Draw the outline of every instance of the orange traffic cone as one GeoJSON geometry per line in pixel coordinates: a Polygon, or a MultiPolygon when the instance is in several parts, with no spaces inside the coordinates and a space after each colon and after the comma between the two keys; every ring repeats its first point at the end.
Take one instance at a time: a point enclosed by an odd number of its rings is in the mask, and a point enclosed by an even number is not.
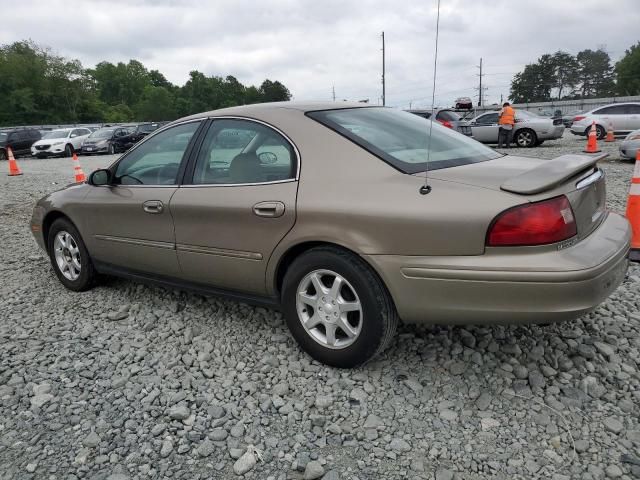
{"type": "Polygon", "coordinates": [[[73,153],[72,159],[74,163],[74,167],[75,179],[76,182],[82,182],[86,181],[86,177],[82,169],[78,158],[76,153],[73,153]]]}
{"type": "Polygon", "coordinates": [[[613,130],[613,126],[611,122],[610,121],[608,125],[607,134],[605,140],[605,142],[615,142],[614,132],[613,130]]]}
{"type": "Polygon", "coordinates": [[[22,173],[13,154],[11,147],[7,147],[7,155],[9,163],[9,172],[8,176],[15,176],[22,175],[22,173]]]}
{"type": "Polygon", "coordinates": [[[636,262],[640,262],[640,148],[636,155],[636,161],[629,192],[626,212],[626,216],[630,223],[632,228],[632,232],[631,249],[629,253],[629,260],[636,262]]]}
{"type": "Polygon", "coordinates": [[[594,121],[589,131],[587,145],[584,151],[586,153],[597,153],[601,151],[598,147],[597,140],[597,131],[595,121],[594,121]]]}

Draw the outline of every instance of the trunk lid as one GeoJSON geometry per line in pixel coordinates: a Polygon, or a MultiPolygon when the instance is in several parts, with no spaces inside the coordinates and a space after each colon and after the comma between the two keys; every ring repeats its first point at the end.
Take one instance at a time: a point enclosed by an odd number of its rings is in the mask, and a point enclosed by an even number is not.
{"type": "Polygon", "coordinates": [[[605,217],[606,193],[604,173],[595,164],[607,155],[603,154],[597,156],[577,155],[564,155],[550,160],[508,155],[494,160],[429,172],[430,177],[445,181],[467,184],[489,189],[502,191],[507,194],[522,198],[522,203],[539,201],[561,195],[566,195],[572,206],[578,231],[578,239],[584,238],[592,232],[605,217]]]}

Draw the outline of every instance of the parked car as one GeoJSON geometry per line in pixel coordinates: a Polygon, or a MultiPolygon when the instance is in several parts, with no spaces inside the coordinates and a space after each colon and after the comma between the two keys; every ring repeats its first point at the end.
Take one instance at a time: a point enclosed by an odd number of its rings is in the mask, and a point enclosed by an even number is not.
{"type": "Polygon", "coordinates": [[[128,134],[123,136],[117,136],[112,139],[116,153],[125,152],[147,135],[151,133],[167,123],[168,122],[148,122],[139,124],[132,128],[128,134]]]}
{"type": "Polygon", "coordinates": [[[371,359],[390,343],[398,322],[471,324],[499,322],[548,322],[572,319],[595,308],[615,290],[626,275],[631,228],[625,218],[606,208],[605,177],[596,164],[602,156],[563,156],[550,160],[504,155],[432,121],[432,139],[425,135],[428,120],[391,108],[353,104],[284,102],[235,107],[189,116],[151,134],[105,169],[95,170],[86,181],[45,196],[35,205],[30,227],[39,246],[48,252],[57,278],[71,291],[89,290],[99,274],[113,274],[282,308],[292,335],[313,358],[330,365],[349,368],[371,359]],[[222,138],[246,139],[231,147],[222,138]]]}
{"type": "Polygon", "coordinates": [[[41,139],[35,142],[31,147],[31,155],[38,158],[44,158],[52,156],[57,156],[70,157],[75,151],[80,151],[84,140],[88,137],[91,132],[90,129],[83,127],[77,128],[68,128],[52,130],[44,134],[41,139]]]}
{"type": "Polygon", "coordinates": [[[608,127],[611,125],[616,136],[622,136],[640,128],[640,103],[634,102],[628,103],[618,103],[596,108],[586,113],[575,116],[571,128],[571,132],[576,135],[587,135],[594,121],[595,122],[598,139],[605,138],[608,127]]]}
{"type": "Polygon", "coordinates": [[[561,116],[564,125],[566,128],[570,128],[572,126],[574,118],[585,112],[582,110],[575,110],[561,116]]]}
{"type": "Polygon", "coordinates": [[[458,109],[464,109],[469,110],[473,108],[473,103],[471,98],[469,97],[460,97],[455,100],[455,108],[458,109]]]}
{"type": "Polygon", "coordinates": [[[133,127],[119,126],[110,127],[102,128],[91,133],[84,141],[82,145],[82,153],[86,155],[97,154],[102,153],[115,154],[120,152],[122,147],[118,143],[118,139],[125,137],[131,133],[133,127]]]}
{"type": "MultiPolygon", "coordinates": [[[[515,113],[516,123],[513,130],[513,142],[519,147],[523,147],[528,148],[540,145],[546,140],[551,140],[561,138],[565,128],[560,119],[554,119],[541,117],[524,110],[515,109],[515,113]]],[[[485,113],[478,116],[471,121],[472,135],[474,139],[483,143],[492,144],[498,144],[499,125],[498,124],[499,112],[495,111],[485,113]]]]}
{"type": "Polygon", "coordinates": [[[636,159],[638,150],[640,150],[640,128],[628,134],[625,138],[620,144],[619,151],[621,158],[634,160],[636,159]]]}
{"type": "Polygon", "coordinates": [[[39,131],[35,129],[25,128],[10,129],[0,130],[0,160],[7,160],[7,147],[10,147],[15,156],[29,154],[30,150],[32,144],[41,138],[41,135],[39,131]]]}
{"type": "MultiPolygon", "coordinates": [[[[472,135],[471,127],[469,122],[464,120],[455,112],[450,109],[435,109],[436,113],[435,117],[437,121],[446,127],[468,136],[472,135]]],[[[431,118],[432,114],[431,108],[427,110],[407,110],[412,114],[420,116],[427,119],[431,118]]]]}

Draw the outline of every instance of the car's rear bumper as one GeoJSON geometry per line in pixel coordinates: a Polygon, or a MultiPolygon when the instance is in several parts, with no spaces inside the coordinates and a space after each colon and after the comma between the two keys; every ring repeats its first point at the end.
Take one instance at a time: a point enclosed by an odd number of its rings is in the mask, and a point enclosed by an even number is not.
{"type": "Polygon", "coordinates": [[[586,238],[573,246],[560,250],[534,248],[511,250],[507,247],[488,249],[485,255],[445,257],[415,257],[384,255],[371,255],[366,257],[382,277],[392,296],[401,319],[408,323],[484,324],[495,323],[545,323],[572,319],[595,308],[613,292],[625,277],[630,238],[630,227],[626,219],[611,212],[602,224],[586,238]]]}

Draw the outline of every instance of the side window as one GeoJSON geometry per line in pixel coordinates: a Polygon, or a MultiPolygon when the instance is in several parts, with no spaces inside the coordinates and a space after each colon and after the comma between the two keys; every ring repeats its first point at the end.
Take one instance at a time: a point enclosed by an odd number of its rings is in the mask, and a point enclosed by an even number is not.
{"type": "Polygon", "coordinates": [[[124,185],[172,185],[176,183],[176,178],[183,156],[188,145],[201,122],[190,122],[169,129],[149,139],[127,155],[117,165],[114,176],[114,183],[124,185]]]}
{"type": "Polygon", "coordinates": [[[497,124],[499,115],[498,113],[491,113],[482,116],[478,118],[477,122],[478,124],[487,125],[497,124]]]}
{"type": "Polygon", "coordinates": [[[631,114],[635,115],[640,114],[640,105],[630,104],[631,105],[627,105],[627,114],[631,114]]]}
{"type": "Polygon", "coordinates": [[[193,179],[193,184],[238,184],[271,182],[295,178],[296,159],[293,147],[284,137],[269,127],[247,120],[220,119],[213,122],[204,140],[197,159],[193,179]]]}
{"type": "Polygon", "coordinates": [[[622,105],[617,105],[615,106],[610,106],[602,108],[594,112],[594,114],[601,115],[616,115],[625,114],[626,112],[626,106],[622,105]]]}

